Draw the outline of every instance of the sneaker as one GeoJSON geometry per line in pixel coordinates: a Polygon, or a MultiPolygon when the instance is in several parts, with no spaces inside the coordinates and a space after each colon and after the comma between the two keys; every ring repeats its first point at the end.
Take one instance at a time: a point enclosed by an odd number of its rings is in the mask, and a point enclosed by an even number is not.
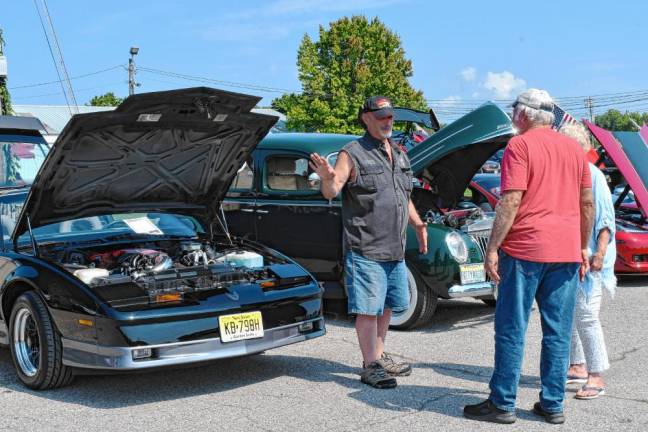
{"type": "Polygon", "coordinates": [[[375,361],[364,367],[360,375],[362,382],[378,389],[385,389],[397,387],[397,383],[396,379],[389,375],[378,361],[375,361]]]}
{"type": "Polygon", "coordinates": [[[541,406],[540,402],[536,402],[533,407],[533,411],[536,415],[544,417],[545,421],[552,424],[561,424],[565,422],[565,417],[563,411],[554,413],[545,411],[541,406]]]}
{"type": "Polygon", "coordinates": [[[388,374],[392,376],[410,376],[412,369],[410,364],[406,362],[397,362],[392,359],[387,353],[383,353],[381,357],[377,362],[379,362],[388,374]]]}
{"type": "Polygon", "coordinates": [[[484,421],[503,424],[510,424],[516,422],[516,416],[515,412],[502,410],[496,407],[490,400],[487,400],[478,404],[470,405],[466,405],[464,408],[464,416],[467,418],[480,421],[484,421]]]}

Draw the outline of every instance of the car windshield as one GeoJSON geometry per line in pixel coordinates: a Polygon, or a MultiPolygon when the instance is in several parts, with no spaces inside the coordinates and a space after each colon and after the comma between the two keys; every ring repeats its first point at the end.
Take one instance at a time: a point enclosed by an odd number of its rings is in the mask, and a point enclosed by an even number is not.
{"type": "Polygon", "coordinates": [[[18,141],[19,142],[7,141],[0,136],[0,188],[31,185],[48,152],[47,144],[35,142],[28,142],[29,137],[25,137],[24,142],[18,141]]]}
{"type": "MultiPolygon", "coordinates": [[[[89,235],[93,237],[112,236],[120,234],[138,236],[146,235],[151,236],[195,237],[205,232],[203,227],[195,218],[185,215],[152,212],[144,213],[113,214],[85,217],[37,227],[32,230],[36,241],[53,241],[62,240],[66,237],[81,235],[89,235]]],[[[5,241],[9,240],[25,200],[27,192],[3,196],[0,202],[0,207],[3,236],[5,241]]],[[[20,243],[29,241],[28,233],[24,233],[17,241],[20,243]]]]}

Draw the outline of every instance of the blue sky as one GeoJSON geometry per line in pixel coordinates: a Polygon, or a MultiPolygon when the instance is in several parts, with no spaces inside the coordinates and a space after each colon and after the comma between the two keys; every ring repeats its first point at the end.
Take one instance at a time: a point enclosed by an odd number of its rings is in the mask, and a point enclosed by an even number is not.
{"type": "MultiPolygon", "coordinates": [[[[595,111],[602,112],[612,107],[628,110],[648,111],[647,31],[648,2],[638,1],[497,1],[351,0],[336,2],[330,0],[206,1],[109,1],[49,0],[48,4],[70,76],[83,75],[127,63],[130,46],[139,46],[138,66],[231,82],[257,85],[277,89],[300,90],[296,66],[296,51],[305,32],[316,39],[319,24],[325,25],[343,16],[357,15],[376,16],[400,36],[407,57],[413,61],[414,76],[409,80],[414,87],[423,91],[431,106],[446,120],[482,101],[508,99],[527,86],[545,88],[554,96],[568,98],[566,103],[575,115],[584,114],[580,96],[595,95],[595,111]],[[639,97],[596,96],[644,91],[639,97]]],[[[16,88],[56,80],[57,76],[33,1],[4,0],[0,20],[6,42],[5,52],[9,69],[9,86],[15,104],[65,104],[59,84],[16,88]]],[[[121,96],[127,95],[127,72],[118,67],[109,71],[73,80],[77,101],[86,104],[92,96],[112,91],[121,96]]],[[[141,71],[137,78],[142,85],[138,92],[193,86],[201,83],[141,71]]],[[[268,105],[280,92],[243,89],[216,84],[212,86],[264,96],[262,105],[268,105]]]]}

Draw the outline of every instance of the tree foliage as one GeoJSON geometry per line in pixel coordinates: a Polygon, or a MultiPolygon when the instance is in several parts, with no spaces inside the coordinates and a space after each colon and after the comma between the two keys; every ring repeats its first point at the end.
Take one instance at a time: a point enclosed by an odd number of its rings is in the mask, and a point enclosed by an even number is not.
{"type": "MultiPolygon", "coordinates": [[[[11,102],[11,98],[7,87],[5,78],[0,78],[0,100],[2,103],[2,108],[0,111],[0,115],[9,115],[13,113],[11,102]]],[[[4,46],[3,31],[0,27],[0,55],[3,55],[4,51],[4,46]]]]}
{"type": "Polygon", "coordinates": [[[604,114],[596,116],[595,123],[599,126],[612,131],[637,131],[637,125],[641,127],[644,123],[648,125],[648,113],[630,112],[621,113],[619,110],[610,109],[604,114]]]}
{"type": "Polygon", "coordinates": [[[119,98],[112,92],[107,92],[107,93],[93,97],[87,105],[94,106],[118,106],[123,100],[123,98],[119,98]]]}
{"type": "Polygon", "coordinates": [[[314,41],[306,34],[303,38],[298,51],[297,64],[302,90],[300,94],[291,93],[283,95],[272,102],[272,107],[287,115],[287,127],[292,130],[344,133],[358,133],[363,130],[357,121],[358,110],[366,97],[379,94],[389,97],[394,105],[427,110],[422,91],[413,89],[407,80],[412,74],[412,62],[407,60],[399,37],[376,18],[370,21],[364,16],[349,17],[345,17],[331,23],[329,29],[319,26],[319,41],[314,41]]]}

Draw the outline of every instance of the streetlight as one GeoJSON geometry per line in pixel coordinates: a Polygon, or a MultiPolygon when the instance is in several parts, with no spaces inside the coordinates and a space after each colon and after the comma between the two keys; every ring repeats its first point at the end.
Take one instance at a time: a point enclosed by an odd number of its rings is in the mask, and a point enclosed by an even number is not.
{"type": "Polygon", "coordinates": [[[130,54],[131,56],[129,60],[128,68],[129,80],[128,78],[129,90],[129,95],[133,95],[135,91],[135,87],[141,85],[135,82],[135,76],[136,72],[134,60],[134,56],[138,54],[140,48],[136,47],[130,47],[130,54]]]}

